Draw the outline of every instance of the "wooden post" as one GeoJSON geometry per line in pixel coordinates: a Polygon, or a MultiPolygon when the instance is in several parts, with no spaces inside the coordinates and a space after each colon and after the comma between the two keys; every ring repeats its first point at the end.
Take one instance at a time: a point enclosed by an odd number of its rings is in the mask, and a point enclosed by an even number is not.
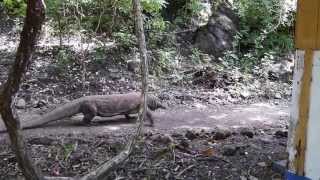
{"type": "MultiPolygon", "coordinates": [[[[294,73],[293,91],[290,123],[288,145],[289,160],[288,165],[289,172],[290,172],[298,176],[316,180],[320,180],[320,143],[318,140],[320,137],[320,0],[298,0],[298,6],[295,44],[297,49],[294,73]]],[[[287,176],[288,180],[295,179],[291,176],[287,176]]]]}

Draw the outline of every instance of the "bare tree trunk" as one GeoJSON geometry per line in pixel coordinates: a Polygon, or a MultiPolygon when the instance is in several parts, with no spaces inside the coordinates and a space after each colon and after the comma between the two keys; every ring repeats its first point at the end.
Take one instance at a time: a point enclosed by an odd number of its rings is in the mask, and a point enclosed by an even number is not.
{"type": "MultiPolygon", "coordinates": [[[[45,6],[42,0],[28,0],[27,14],[24,25],[19,46],[17,52],[15,61],[9,73],[8,79],[4,85],[0,87],[0,112],[9,134],[13,150],[16,154],[18,163],[24,175],[27,180],[38,180],[42,179],[59,180],[67,180],[78,179],[80,178],[58,177],[42,177],[40,173],[35,168],[25,148],[19,118],[13,106],[14,97],[18,90],[24,75],[30,64],[34,50],[36,40],[40,33],[41,28],[45,15],[45,6]]],[[[128,158],[140,134],[146,114],[147,106],[146,102],[147,98],[148,85],[147,87],[148,69],[147,52],[143,27],[143,21],[141,13],[141,9],[140,0],[133,0],[133,4],[137,36],[139,41],[139,45],[141,61],[142,87],[141,98],[142,101],[138,116],[136,133],[133,136],[131,140],[126,146],[124,150],[118,155],[103,164],[95,170],[82,177],[81,180],[99,180],[106,179],[110,172],[116,168],[121,163],[128,158]]]]}
{"type": "Polygon", "coordinates": [[[14,97],[19,89],[19,87],[24,75],[30,64],[34,50],[35,45],[38,37],[39,37],[41,29],[45,16],[45,6],[42,0],[28,0],[27,11],[23,29],[21,33],[21,37],[19,46],[16,54],[15,61],[9,73],[7,81],[0,88],[0,112],[3,119],[11,140],[12,148],[16,155],[18,163],[26,179],[31,180],[36,180],[41,179],[41,176],[34,167],[30,157],[29,157],[24,145],[24,141],[21,130],[19,118],[13,106],[14,97]]]}

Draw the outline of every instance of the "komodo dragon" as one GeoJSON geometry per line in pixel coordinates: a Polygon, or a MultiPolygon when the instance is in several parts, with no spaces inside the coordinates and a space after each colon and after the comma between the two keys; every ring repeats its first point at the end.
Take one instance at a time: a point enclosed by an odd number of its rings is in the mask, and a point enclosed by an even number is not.
{"type": "MultiPolygon", "coordinates": [[[[84,116],[82,121],[86,124],[90,124],[92,119],[96,116],[105,117],[110,117],[118,115],[125,115],[126,118],[130,118],[129,114],[134,114],[138,113],[140,107],[141,101],[141,97],[140,93],[134,92],[133,93],[121,94],[106,95],[102,95],[86,96],[72,101],[65,104],[42,116],[38,119],[29,123],[21,129],[27,129],[39,127],[48,123],[72,116],[81,112],[84,116]]],[[[160,104],[157,98],[153,96],[148,95],[147,102],[147,109],[146,116],[149,121],[152,127],[154,123],[152,115],[150,111],[151,110],[153,111],[159,108],[166,109],[162,104],[160,104]]]]}

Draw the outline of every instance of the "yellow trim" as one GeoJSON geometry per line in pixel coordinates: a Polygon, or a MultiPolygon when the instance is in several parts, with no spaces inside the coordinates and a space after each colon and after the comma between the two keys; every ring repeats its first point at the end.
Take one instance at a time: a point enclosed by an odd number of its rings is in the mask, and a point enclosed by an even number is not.
{"type": "Polygon", "coordinates": [[[294,166],[297,174],[300,175],[304,176],[306,174],[304,173],[305,167],[305,154],[307,138],[307,132],[309,115],[310,99],[310,93],[312,77],[313,58],[313,54],[314,54],[312,50],[306,50],[304,60],[304,66],[303,75],[301,83],[301,90],[299,100],[299,119],[296,131],[295,132],[295,147],[297,152],[295,157],[294,166]]]}

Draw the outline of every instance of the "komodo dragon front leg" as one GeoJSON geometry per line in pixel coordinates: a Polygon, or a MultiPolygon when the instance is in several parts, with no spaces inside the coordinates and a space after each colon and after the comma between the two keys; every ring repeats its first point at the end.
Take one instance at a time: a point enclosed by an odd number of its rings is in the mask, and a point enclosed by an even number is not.
{"type": "Polygon", "coordinates": [[[97,117],[98,111],[96,105],[88,102],[83,103],[80,107],[80,111],[84,116],[82,120],[83,123],[87,125],[90,124],[91,124],[91,122],[96,115],[97,117]]]}
{"type": "Polygon", "coordinates": [[[151,111],[147,108],[146,114],[146,118],[149,120],[150,124],[149,126],[153,127],[154,125],[153,115],[152,115],[151,111]]]}
{"type": "MultiPolygon", "coordinates": [[[[152,127],[154,126],[154,122],[152,113],[149,108],[147,108],[146,113],[146,120],[148,120],[150,124],[147,125],[152,127]]],[[[128,112],[124,114],[126,119],[129,120],[136,119],[133,117],[129,115],[131,114],[136,114],[139,110],[138,108],[138,110],[130,112],[128,112]]]]}

